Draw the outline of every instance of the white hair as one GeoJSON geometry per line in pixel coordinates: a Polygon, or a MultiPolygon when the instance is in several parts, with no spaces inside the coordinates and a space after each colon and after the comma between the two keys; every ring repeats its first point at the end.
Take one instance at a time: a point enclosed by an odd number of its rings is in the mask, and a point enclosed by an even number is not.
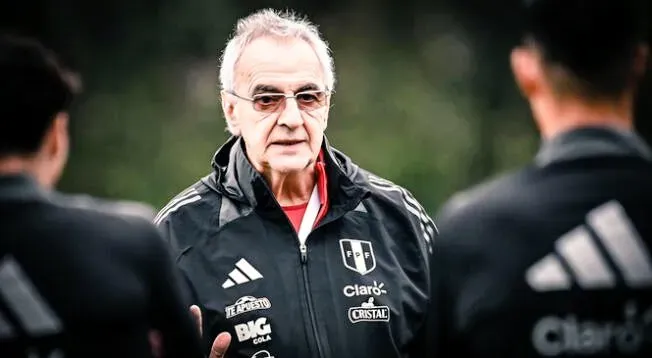
{"type": "Polygon", "coordinates": [[[334,64],[330,51],[328,43],[321,37],[316,25],[312,23],[307,19],[299,16],[291,11],[282,12],[271,9],[263,9],[237,21],[234,32],[222,55],[219,72],[220,87],[224,90],[234,90],[235,82],[235,67],[246,46],[255,39],[265,36],[270,36],[278,38],[294,38],[304,40],[312,46],[322,66],[325,79],[326,90],[333,91],[335,83],[334,64]]]}

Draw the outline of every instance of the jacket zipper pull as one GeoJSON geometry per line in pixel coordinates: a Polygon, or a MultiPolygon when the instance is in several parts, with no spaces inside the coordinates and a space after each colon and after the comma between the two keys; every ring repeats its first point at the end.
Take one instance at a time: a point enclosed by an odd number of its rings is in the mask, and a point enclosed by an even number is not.
{"type": "Polygon", "coordinates": [[[301,258],[301,263],[303,264],[307,263],[307,248],[306,244],[303,244],[303,243],[299,245],[299,247],[301,258]]]}

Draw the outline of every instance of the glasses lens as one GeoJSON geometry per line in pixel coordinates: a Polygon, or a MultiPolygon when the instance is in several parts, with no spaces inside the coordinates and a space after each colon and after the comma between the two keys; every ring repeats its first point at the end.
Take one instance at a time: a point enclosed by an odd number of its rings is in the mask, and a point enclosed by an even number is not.
{"type": "Polygon", "coordinates": [[[326,94],[322,91],[311,91],[307,92],[303,92],[296,95],[296,99],[298,103],[300,108],[304,110],[313,110],[322,107],[325,103],[326,94]]]}
{"type": "Polygon", "coordinates": [[[254,108],[258,111],[263,112],[272,112],[276,110],[285,99],[285,96],[281,94],[260,94],[253,97],[254,108]]]}
{"type": "MultiPolygon", "coordinates": [[[[295,98],[300,109],[306,111],[314,110],[320,108],[325,105],[327,93],[323,91],[307,91],[298,93],[295,98]]],[[[286,99],[286,96],[282,94],[275,94],[258,94],[253,97],[253,101],[255,110],[268,113],[277,111],[286,99]]]]}

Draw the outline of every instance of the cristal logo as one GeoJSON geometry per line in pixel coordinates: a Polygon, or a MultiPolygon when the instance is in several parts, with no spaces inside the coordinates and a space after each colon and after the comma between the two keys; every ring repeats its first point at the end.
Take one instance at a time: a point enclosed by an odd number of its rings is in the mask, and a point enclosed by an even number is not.
{"type": "Polygon", "coordinates": [[[364,321],[371,322],[377,321],[378,322],[388,322],[390,319],[390,311],[388,306],[379,306],[375,305],[374,301],[374,297],[370,297],[367,301],[362,303],[360,306],[356,307],[349,308],[348,313],[348,318],[352,323],[356,323],[364,321]]]}
{"type": "Polygon", "coordinates": [[[369,285],[357,285],[359,284],[352,285],[348,285],[343,288],[343,293],[346,297],[367,296],[379,296],[387,294],[387,290],[384,289],[384,283],[379,283],[374,280],[373,286],[369,285]]]}
{"type": "Polygon", "coordinates": [[[541,355],[553,357],[565,354],[588,355],[608,353],[631,354],[639,352],[644,346],[652,343],[652,306],[639,315],[635,303],[628,303],[624,309],[624,322],[613,322],[581,321],[572,314],[565,317],[548,316],[541,319],[536,323],[532,333],[532,340],[535,348],[541,355]]]}

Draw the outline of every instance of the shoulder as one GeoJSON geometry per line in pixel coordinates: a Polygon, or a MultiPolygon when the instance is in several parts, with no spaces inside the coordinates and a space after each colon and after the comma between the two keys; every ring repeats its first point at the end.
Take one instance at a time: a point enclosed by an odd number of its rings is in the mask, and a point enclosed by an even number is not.
{"type": "Polygon", "coordinates": [[[516,213],[522,213],[524,205],[529,205],[523,195],[528,195],[527,187],[533,184],[531,168],[525,168],[498,176],[483,182],[463,191],[454,194],[442,207],[436,216],[440,231],[439,244],[445,244],[453,240],[457,241],[462,240],[466,237],[474,239],[479,239],[488,235],[498,226],[503,227],[514,219],[516,213]]]}
{"type": "Polygon", "coordinates": [[[453,195],[442,207],[438,218],[446,218],[450,216],[459,216],[468,215],[472,212],[484,209],[498,209],[516,203],[518,196],[524,193],[523,189],[532,184],[532,174],[533,172],[531,168],[526,168],[515,171],[494,177],[453,195]]]}
{"type": "Polygon", "coordinates": [[[409,190],[387,179],[381,177],[361,168],[360,173],[364,179],[363,184],[370,194],[371,199],[383,202],[396,210],[409,212],[413,209],[420,212],[422,211],[425,213],[422,206],[409,190]]]}
{"type": "Polygon", "coordinates": [[[330,147],[330,153],[333,155],[332,162],[339,166],[349,180],[369,192],[369,199],[384,203],[383,207],[387,210],[402,212],[416,211],[419,215],[424,211],[421,205],[407,189],[358,166],[351,158],[335,148],[330,147]]]}
{"type": "Polygon", "coordinates": [[[172,197],[158,212],[154,217],[153,221],[157,226],[161,226],[167,223],[199,219],[206,222],[206,217],[211,217],[218,208],[222,198],[221,195],[206,185],[203,178],[197,181],[172,197]]]}
{"type": "Polygon", "coordinates": [[[52,206],[51,215],[46,215],[41,219],[48,223],[42,227],[57,231],[70,237],[80,237],[84,240],[93,240],[97,245],[104,246],[124,247],[130,249],[137,249],[143,245],[149,245],[148,240],[160,238],[158,230],[150,221],[154,211],[148,204],[130,201],[114,201],[96,198],[89,195],[69,195],[56,193],[50,202],[52,206]]]}
{"type": "Polygon", "coordinates": [[[141,202],[130,200],[112,200],[95,197],[85,194],[70,194],[68,195],[60,195],[58,202],[59,205],[72,209],[88,210],[111,215],[120,215],[140,217],[146,220],[152,220],[155,214],[155,210],[151,205],[141,202]]]}
{"type": "Polygon", "coordinates": [[[402,223],[405,227],[400,229],[410,229],[425,241],[428,247],[437,235],[438,229],[428,212],[409,190],[390,181],[365,170],[361,170],[361,174],[365,176],[365,185],[370,194],[368,199],[379,212],[385,222],[402,223]]]}

